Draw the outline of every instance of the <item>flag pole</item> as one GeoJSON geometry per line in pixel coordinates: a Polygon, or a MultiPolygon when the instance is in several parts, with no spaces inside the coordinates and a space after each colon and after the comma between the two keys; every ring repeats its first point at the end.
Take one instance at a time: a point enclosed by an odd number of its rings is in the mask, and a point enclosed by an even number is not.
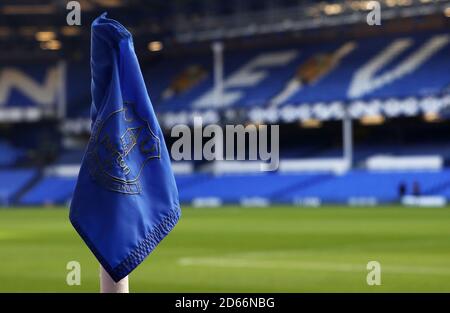
{"type": "Polygon", "coordinates": [[[128,276],[124,277],[123,279],[116,283],[110,276],[102,266],[100,266],[100,292],[103,293],[129,293],[129,289],[128,276]]]}

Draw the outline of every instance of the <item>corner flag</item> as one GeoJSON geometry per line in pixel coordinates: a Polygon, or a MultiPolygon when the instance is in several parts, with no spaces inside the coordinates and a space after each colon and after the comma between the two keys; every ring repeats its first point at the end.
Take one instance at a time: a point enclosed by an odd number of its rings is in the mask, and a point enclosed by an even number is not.
{"type": "Polygon", "coordinates": [[[117,282],[127,275],[142,262],[145,258],[174,227],[181,214],[175,180],[171,168],[170,160],[163,136],[149,98],[134,49],[131,34],[117,21],[107,18],[105,12],[92,23],[91,53],[92,91],[91,120],[91,135],[85,155],[82,162],[70,209],[70,221],[79,234],[111,277],[117,282]]]}

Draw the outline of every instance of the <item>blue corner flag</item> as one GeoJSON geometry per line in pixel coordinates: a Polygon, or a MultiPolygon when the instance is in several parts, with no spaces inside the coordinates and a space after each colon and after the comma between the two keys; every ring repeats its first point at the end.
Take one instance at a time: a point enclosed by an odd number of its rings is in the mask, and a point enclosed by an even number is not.
{"type": "Polygon", "coordinates": [[[103,14],[92,23],[91,54],[91,68],[92,76],[91,137],[80,170],[70,209],[70,219],[71,223],[105,269],[116,282],[126,276],[143,261],[175,226],[181,214],[176,184],[171,168],[170,160],[163,136],[149,98],[134,49],[131,34],[118,22],[108,18],[103,14]]]}

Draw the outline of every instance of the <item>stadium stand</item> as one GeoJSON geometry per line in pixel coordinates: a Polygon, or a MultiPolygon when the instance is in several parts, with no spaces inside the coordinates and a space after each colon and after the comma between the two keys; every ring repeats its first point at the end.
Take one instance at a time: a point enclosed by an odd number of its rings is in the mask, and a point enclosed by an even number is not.
{"type": "Polygon", "coordinates": [[[80,150],[64,150],[56,161],[55,164],[63,165],[66,164],[68,165],[75,164],[75,165],[80,164],[84,154],[84,150],[78,149],[80,150]]]}
{"type": "Polygon", "coordinates": [[[186,203],[191,203],[200,198],[214,198],[219,199],[224,203],[241,203],[252,199],[261,199],[268,203],[279,203],[302,204],[314,199],[316,203],[332,203],[351,204],[356,202],[368,204],[389,203],[400,201],[398,193],[398,187],[400,183],[405,183],[409,189],[408,193],[412,194],[412,186],[415,182],[419,184],[424,195],[442,195],[450,189],[449,171],[391,172],[371,172],[355,170],[342,175],[293,173],[289,174],[268,174],[212,176],[208,179],[204,179],[188,185],[180,185],[180,200],[186,203]]]}
{"type": "MultiPolygon", "coordinates": [[[[228,108],[245,114],[243,121],[294,123],[312,119],[322,121],[342,119],[344,106],[354,119],[371,116],[420,118],[425,113],[437,114],[444,106],[450,106],[449,79],[443,68],[450,68],[450,33],[443,31],[342,40],[317,44],[225,51],[225,75],[223,100],[219,106],[213,100],[213,64],[211,55],[167,56],[143,67],[148,89],[163,126],[169,126],[164,122],[173,116],[192,116],[193,112],[211,112],[218,115],[218,122],[223,119],[228,108]]],[[[207,162],[173,162],[182,203],[200,203],[202,199],[215,199],[216,203],[250,203],[263,205],[269,203],[315,204],[322,203],[383,203],[398,202],[398,184],[405,183],[411,192],[414,182],[420,185],[422,194],[450,198],[450,171],[444,167],[450,163],[450,146],[443,138],[429,143],[426,138],[401,144],[374,139],[356,143],[353,156],[354,167],[348,171],[341,159],[343,154],[341,143],[323,141],[319,139],[299,144],[294,141],[280,151],[282,165],[277,173],[252,173],[258,166],[246,169],[238,164],[236,173],[212,170],[207,162]],[[407,159],[419,165],[407,170],[397,165],[407,159]],[[384,171],[373,171],[381,168],[389,168],[384,171]]],[[[24,170],[13,169],[22,151],[0,140],[0,166],[9,168],[0,172],[0,199],[3,204],[13,201],[21,205],[62,204],[69,202],[74,187],[77,171],[84,152],[83,143],[76,148],[59,147],[59,152],[46,163],[24,170]],[[38,172],[37,167],[44,173],[40,179],[33,181],[38,172]]],[[[60,65],[56,63],[34,66],[13,66],[8,69],[13,78],[4,107],[26,106],[39,110],[58,107],[60,65]],[[45,92],[32,93],[20,84],[26,78],[47,83],[45,92]]],[[[78,125],[85,121],[86,128],[73,128],[74,135],[87,137],[89,128],[90,76],[88,63],[68,63],[67,117],[64,122],[73,121],[78,125]]],[[[29,139],[28,131],[26,137],[29,141],[39,142],[39,135],[29,139]]],[[[425,130],[432,136],[436,130],[425,130]]]]}
{"type": "MultiPolygon", "coordinates": [[[[446,161],[450,160],[450,146],[445,143],[423,143],[403,145],[385,144],[359,144],[355,146],[354,154],[353,156],[356,163],[364,161],[373,156],[381,155],[384,156],[437,156],[441,157],[446,161]]],[[[342,148],[337,147],[333,148],[309,147],[311,148],[305,148],[291,149],[280,154],[284,159],[304,157],[329,158],[342,156],[342,148]]]]}
{"type": "Polygon", "coordinates": [[[0,157],[0,166],[10,166],[14,165],[17,161],[19,157],[23,156],[23,151],[20,149],[14,147],[7,142],[1,141],[0,142],[0,152],[1,150],[0,157]]]}
{"type": "MultiPolygon", "coordinates": [[[[337,118],[336,113],[332,112],[332,104],[338,102],[359,101],[368,105],[374,100],[388,100],[421,99],[425,97],[440,97],[445,95],[450,82],[447,76],[441,68],[449,68],[450,34],[440,32],[417,35],[392,36],[339,42],[307,46],[249,50],[226,52],[225,72],[225,90],[221,108],[279,108],[317,104],[321,104],[324,113],[316,117],[323,119],[337,118]]],[[[143,69],[151,97],[158,112],[171,113],[215,108],[212,98],[213,90],[212,60],[210,56],[203,57],[194,56],[165,58],[157,63],[143,69]]],[[[89,80],[90,74],[87,64],[70,63],[68,67],[68,83],[71,87],[67,94],[67,113],[69,118],[87,118],[89,114],[90,94],[89,80]]],[[[20,86],[20,80],[27,76],[37,79],[44,77],[58,89],[58,65],[48,64],[47,69],[42,65],[32,68],[20,66],[11,68],[17,80],[11,84],[20,86]]],[[[31,106],[34,100],[23,89],[23,93],[12,92],[6,105],[13,106],[17,104],[31,106]]],[[[415,115],[422,111],[432,110],[436,104],[427,102],[412,110],[410,114],[415,115]]],[[[57,98],[41,96],[42,105],[56,105],[57,98]]],[[[393,110],[385,109],[385,114],[395,116],[399,114],[393,110]]],[[[381,107],[376,110],[383,113],[381,107]]]]}
{"type": "Polygon", "coordinates": [[[448,182],[449,171],[425,172],[371,172],[354,170],[340,176],[335,176],[320,183],[305,188],[297,189],[283,195],[280,202],[297,202],[304,198],[316,198],[325,203],[339,203],[346,204],[367,202],[375,204],[380,203],[388,203],[399,202],[398,187],[400,183],[405,183],[409,188],[409,194],[411,194],[413,182],[416,182],[420,184],[423,194],[440,195],[433,193],[435,187],[448,182]]]}
{"type": "MultiPolygon", "coordinates": [[[[403,182],[407,187],[407,194],[412,195],[414,183],[420,184],[421,195],[450,197],[450,170],[434,171],[425,171],[369,172],[365,170],[353,170],[341,175],[321,173],[270,173],[211,175],[207,174],[197,174],[177,175],[176,179],[180,194],[180,201],[185,204],[192,204],[202,200],[215,199],[217,204],[231,203],[238,204],[254,203],[261,204],[280,203],[293,204],[318,204],[329,203],[352,204],[375,204],[399,202],[398,187],[403,182]]],[[[64,177],[51,175],[43,178],[20,199],[20,204],[25,205],[50,204],[63,204],[69,201],[76,182],[76,176],[70,177],[64,177]]]]}
{"type": "Polygon", "coordinates": [[[61,152],[59,157],[50,165],[46,169],[40,180],[38,181],[21,196],[18,202],[23,205],[36,205],[43,204],[47,205],[60,204],[64,204],[71,200],[70,199],[76,183],[76,178],[81,161],[84,154],[84,151],[80,149],[66,149],[61,152]]]}
{"type": "MultiPolygon", "coordinates": [[[[409,36],[394,38],[382,38],[323,45],[310,48],[293,48],[269,51],[255,51],[251,53],[231,53],[227,56],[224,107],[237,106],[248,107],[273,105],[272,99],[281,93],[290,80],[297,80],[301,83],[284,94],[284,101],[278,100],[276,106],[308,103],[342,101],[358,99],[364,100],[375,99],[403,98],[412,96],[419,97],[441,93],[450,82],[440,69],[450,65],[447,57],[450,53],[449,34],[428,34],[420,36],[409,36]],[[370,88],[360,83],[370,78],[374,80],[370,88]],[[376,72],[371,72],[371,64],[377,62],[376,72]],[[432,76],[433,80],[428,79],[432,76]]],[[[209,74],[206,79],[182,93],[177,99],[162,100],[158,106],[163,110],[174,110],[213,107],[211,92],[213,77],[209,74]]],[[[160,80],[160,72],[149,74],[149,81],[160,80]]],[[[152,88],[153,93],[158,95],[158,89],[152,88]]],[[[167,68],[169,64],[163,64],[163,68],[167,68]]]]}
{"type": "Polygon", "coordinates": [[[8,169],[4,170],[0,170],[0,203],[3,205],[8,205],[14,198],[28,183],[32,181],[34,177],[38,174],[37,170],[31,169],[8,169]]]}
{"type": "Polygon", "coordinates": [[[42,205],[63,204],[70,200],[73,191],[75,187],[76,177],[66,177],[50,176],[46,176],[30,189],[20,200],[20,204],[27,205],[42,205]]]}
{"type": "Polygon", "coordinates": [[[209,179],[205,179],[196,183],[192,183],[187,186],[181,185],[180,192],[180,201],[187,202],[191,202],[197,198],[217,198],[226,203],[238,203],[243,200],[250,198],[262,198],[269,202],[273,195],[288,187],[303,185],[317,177],[314,175],[262,174],[254,174],[240,175],[236,174],[234,175],[212,176],[209,179]]]}

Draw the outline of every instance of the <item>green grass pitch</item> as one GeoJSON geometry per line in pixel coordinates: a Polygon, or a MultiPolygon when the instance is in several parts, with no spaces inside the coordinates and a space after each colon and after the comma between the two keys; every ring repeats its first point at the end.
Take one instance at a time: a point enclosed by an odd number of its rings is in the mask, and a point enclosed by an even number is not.
{"type": "MultiPolygon", "coordinates": [[[[268,208],[242,208],[229,206],[221,208],[184,208],[182,218],[176,228],[144,262],[130,276],[130,290],[136,292],[376,292],[401,291],[450,292],[450,208],[420,208],[386,207],[360,208],[337,207],[303,208],[275,206],[268,208]],[[366,282],[366,265],[371,259],[381,263],[381,286],[368,286],[366,282]]],[[[0,209],[0,292],[30,291],[79,292],[97,292],[99,267],[94,257],[70,225],[67,209],[0,209]],[[75,260],[81,263],[81,286],[66,286],[66,263],[75,260]]]]}

